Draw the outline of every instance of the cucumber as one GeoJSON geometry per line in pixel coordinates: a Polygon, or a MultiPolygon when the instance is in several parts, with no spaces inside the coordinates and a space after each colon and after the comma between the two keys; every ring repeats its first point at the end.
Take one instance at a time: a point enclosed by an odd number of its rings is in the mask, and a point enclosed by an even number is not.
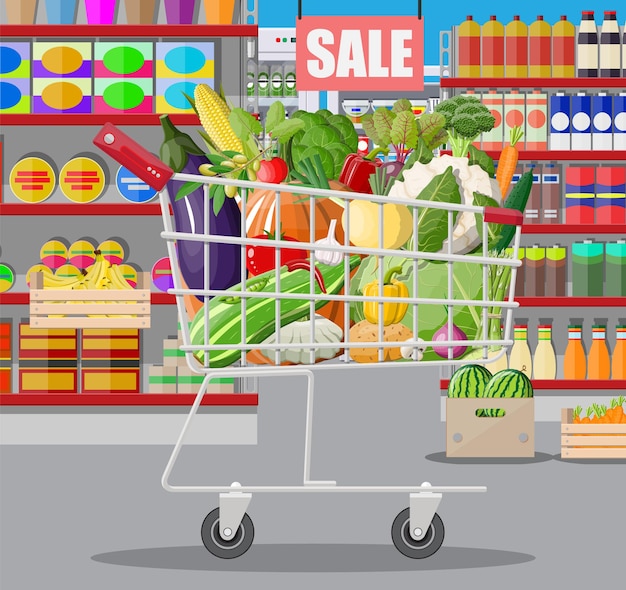
{"type": "MultiPolygon", "coordinates": [[[[219,296],[211,299],[208,305],[209,319],[210,345],[225,345],[224,349],[209,351],[209,365],[214,368],[226,367],[237,361],[241,355],[241,350],[228,349],[228,345],[241,344],[242,314],[241,298],[230,296],[219,296]]],[[[246,281],[246,291],[268,292],[267,297],[248,297],[246,308],[246,343],[251,345],[260,344],[275,331],[275,299],[271,293],[276,290],[276,271],[269,271],[246,281]]],[[[280,293],[297,293],[305,296],[310,293],[310,271],[301,269],[289,272],[285,266],[280,269],[280,293]]],[[[284,326],[309,314],[310,306],[308,299],[282,299],[281,304],[279,325],[284,326]]],[[[318,262],[317,266],[323,277],[327,294],[337,294],[344,286],[344,265],[330,266],[318,262]]],[[[204,320],[205,310],[204,306],[199,309],[190,326],[190,337],[193,345],[204,345],[204,320]]],[[[360,256],[350,256],[350,270],[356,269],[361,262],[360,256]]],[[[194,355],[200,363],[204,364],[205,350],[195,351],[194,355]]],[[[320,300],[315,303],[316,310],[323,307],[328,301],[320,300]]],[[[317,284],[315,293],[321,293],[317,284]]]]}
{"type": "MultiPolygon", "coordinates": [[[[504,208],[514,209],[520,211],[523,215],[530,194],[533,182],[533,174],[529,171],[522,175],[519,181],[512,188],[504,204],[504,208]]],[[[515,235],[516,226],[512,225],[504,225],[500,235],[500,239],[495,248],[498,253],[499,253],[509,246],[515,235]]]]}

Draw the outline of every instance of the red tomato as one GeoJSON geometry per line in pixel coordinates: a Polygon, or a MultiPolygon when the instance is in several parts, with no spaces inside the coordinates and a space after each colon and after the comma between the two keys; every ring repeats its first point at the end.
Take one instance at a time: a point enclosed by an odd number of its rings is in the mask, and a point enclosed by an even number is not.
{"type": "MultiPolygon", "coordinates": [[[[275,269],[275,248],[272,246],[265,246],[249,245],[246,249],[246,266],[251,275],[257,275],[275,269]]],[[[284,265],[293,260],[306,259],[308,256],[308,251],[300,248],[291,248],[287,249],[281,248],[280,255],[280,266],[284,265]]],[[[280,240],[299,243],[294,237],[282,236],[280,240]]],[[[269,234],[253,236],[256,239],[270,239],[269,234]]]]}
{"type": "Polygon", "coordinates": [[[282,158],[276,157],[269,160],[261,160],[259,169],[257,173],[257,180],[261,182],[278,183],[282,182],[288,176],[288,167],[286,163],[282,158]]]}

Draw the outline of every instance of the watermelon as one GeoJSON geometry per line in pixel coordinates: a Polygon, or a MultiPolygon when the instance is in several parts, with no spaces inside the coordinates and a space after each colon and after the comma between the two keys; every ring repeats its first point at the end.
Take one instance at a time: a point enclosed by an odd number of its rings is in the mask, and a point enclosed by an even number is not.
{"type": "Polygon", "coordinates": [[[459,368],[452,376],[449,383],[447,393],[448,397],[463,398],[483,397],[486,386],[493,377],[490,371],[481,365],[471,364],[467,364],[459,368]]]}
{"type": "Polygon", "coordinates": [[[492,377],[486,386],[484,392],[484,397],[524,398],[533,397],[533,388],[530,380],[523,372],[513,369],[507,369],[498,372],[492,377]]]}

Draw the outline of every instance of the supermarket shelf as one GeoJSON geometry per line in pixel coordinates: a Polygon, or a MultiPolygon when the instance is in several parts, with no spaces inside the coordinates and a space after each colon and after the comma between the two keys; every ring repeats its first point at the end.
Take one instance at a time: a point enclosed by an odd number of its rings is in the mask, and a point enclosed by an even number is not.
{"type": "Polygon", "coordinates": [[[569,296],[559,297],[524,297],[516,297],[521,307],[626,307],[626,297],[573,297],[569,296]]]}
{"type": "MultiPolygon", "coordinates": [[[[116,394],[79,394],[71,395],[49,394],[0,394],[0,406],[191,406],[196,398],[196,394],[153,394],[141,393],[124,395],[116,394]]],[[[235,393],[233,394],[206,394],[201,402],[201,406],[258,406],[258,393],[235,393]]]]}
{"type": "MultiPolygon", "coordinates": [[[[3,293],[0,293],[0,305],[29,305],[29,293],[25,292],[7,292],[3,293]]],[[[175,296],[167,293],[156,293],[151,293],[151,304],[156,305],[164,305],[175,304],[175,296]]]]}
{"type": "MultiPolygon", "coordinates": [[[[159,114],[152,113],[142,114],[99,114],[91,113],[89,114],[3,114],[1,120],[3,126],[100,126],[108,122],[120,126],[160,126],[159,114]]],[[[181,126],[199,126],[199,120],[195,113],[189,114],[172,114],[169,117],[174,125],[181,126]]]]}
{"type": "MultiPolygon", "coordinates": [[[[568,380],[558,379],[556,380],[532,380],[532,384],[535,391],[540,390],[610,390],[626,389],[626,380],[568,380]]],[[[440,382],[440,389],[445,390],[448,388],[449,380],[443,378],[440,382]]]]}
{"type": "Polygon", "coordinates": [[[626,78],[620,78],[440,78],[440,84],[441,88],[599,88],[603,89],[610,88],[626,88],[626,78]]]}
{"type": "Polygon", "coordinates": [[[55,216],[89,215],[96,216],[161,216],[160,203],[137,204],[113,203],[94,203],[86,204],[68,203],[40,204],[18,203],[0,203],[0,216],[22,216],[26,215],[55,216]]]}
{"type": "Polygon", "coordinates": [[[567,234],[574,235],[578,234],[587,235],[595,233],[602,234],[626,234],[626,225],[586,224],[527,224],[522,226],[522,234],[567,234]]]}
{"type": "MultiPolygon", "coordinates": [[[[615,161],[626,161],[626,151],[622,150],[553,150],[525,151],[521,150],[518,157],[518,161],[587,161],[596,163],[600,162],[615,161]]],[[[497,161],[501,155],[500,151],[487,150],[486,152],[492,159],[497,161]]],[[[451,150],[442,150],[441,154],[451,155],[451,150]]]]}
{"type": "Polygon", "coordinates": [[[84,25],[80,24],[68,25],[58,25],[38,24],[36,25],[1,25],[0,30],[1,36],[7,38],[23,37],[30,39],[58,37],[64,39],[81,37],[90,38],[108,37],[125,38],[147,37],[152,38],[170,38],[174,37],[189,38],[234,37],[258,37],[258,26],[245,24],[203,25],[174,25],[170,24],[130,25],[124,24],[102,25],[84,25]]]}

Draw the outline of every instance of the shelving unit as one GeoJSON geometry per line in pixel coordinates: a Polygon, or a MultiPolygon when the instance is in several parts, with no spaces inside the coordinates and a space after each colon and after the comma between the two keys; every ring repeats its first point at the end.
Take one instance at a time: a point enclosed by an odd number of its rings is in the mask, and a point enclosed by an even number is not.
{"type": "Polygon", "coordinates": [[[443,89],[451,88],[455,89],[464,88],[527,88],[531,89],[538,88],[591,88],[606,89],[607,87],[620,88],[626,88],[626,78],[580,78],[576,77],[570,78],[553,78],[549,77],[541,78],[482,78],[440,77],[440,87],[443,89]]]}
{"type": "MultiPolygon", "coordinates": [[[[622,390],[626,388],[626,380],[569,380],[557,379],[555,380],[532,380],[533,390],[545,392],[564,390],[575,390],[579,391],[592,389],[613,390],[622,390]]],[[[447,390],[449,383],[449,379],[440,379],[440,390],[447,390]]]]}
{"type": "MultiPolygon", "coordinates": [[[[19,203],[6,184],[0,194],[0,215],[11,231],[3,232],[2,261],[12,265],[19,275],[23,275],[31,262],[32,243],[26,250],[16,240],[17,226],[29,224],[29,240],[61,235],[71,232],[73,238],[79,238],[96,224],[105,231],[127,237],[130,248],[130,259],[148,270],[158,257],[154,255],[162,226],[158,219],[162,213],[157,199],[145,204],[127,203],[120,197],[111,202],[110,194],[116,190],[109,184],[101,202],[82,205],[60,200],[57,191],[44,204],[19,203]],[[150,231],[142,257],[135,258],[134,253],[142,249],[143,242],[132,241],[150,231]],[[105,224],[100,222],[100,217],[108,217],[105,224]]],[[[215,41],[215,79],[217,84],[223,83],[226,96],[236,106],[242,106],[246,96],[245,64],[250,51],[255,52],[258,33],[256,0],[248,0],[240,5],[241,24],[209,25],[202,24],[186,25],[157,24],[153,25],[88,25],[84,24],[64,25],[0,25],[0,31],[3,41],[114,41],[123,39],[129,41],[215,41]]],[[[98,127],[109,122],[121,127],[135,126],[139,142],[155,145],[160,127],[159,113],[135,114],[30,114],[0,114],[3,135],[4,183],[19,154],[34,150],[48,153],[58,168],[70,149],[73,155],[84,150],[95,152],[92,141],[98,127]],[[62,132],[64,136],[61,144],[58,139],[62,132]]],[[[93,395],[77,394],[67,396],[20,394],[0,394],[0,405],[27,406],[49,405],[58,406],[190,406],[195,396],[182,394],[93,395]]],[[[143,364],[161,363],[163,359],[145,351],[156,347],[153,342],[176,330],[175,297],[165,293],[153,292],[150,296],[151,304],[160,306],[161,325],[155,327],[154,337],[145,338],[141,356],[143,364]]],[[[19,289],[0,294],[0,305],[13,322],[13,363],[17,374],[17,319],[28,315],[29,295],[23,285],[19,289]]],[[[256,405],[256,395],[250,394],[208,395],[202,405],[256,405]]],[[[168,115],[175,126],[199,128],[199,119],[194,113],[172,114],[168,115]]],[[[104,154],[99,154],[111,173],[113,169],[104,154]]]]}

